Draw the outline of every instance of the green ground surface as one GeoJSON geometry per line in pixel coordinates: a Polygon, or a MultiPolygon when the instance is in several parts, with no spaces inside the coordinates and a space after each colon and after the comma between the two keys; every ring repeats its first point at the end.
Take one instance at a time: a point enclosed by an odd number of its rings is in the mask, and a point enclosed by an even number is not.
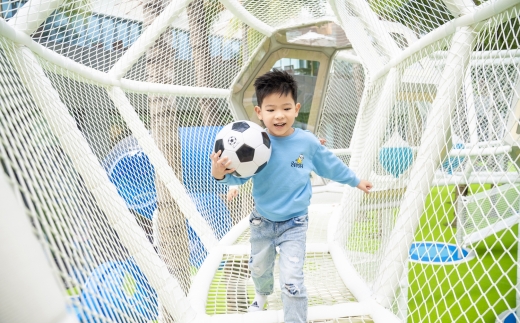
{"type": "Polygon", "coordinates": [[[254,286],[250,285],[247,286],[247,299],[243,300],[243,304],[237,304],[236,295],[230,295],[231,300],[228,300],[228,286],[225,281],[227,280],[224,270],[220,269],[215,272],[208,294],[206,306],[206,313],[210,315],[219,314],[229,314],[230,310],[230,304],[232,308],[230,312],[245,312],[250,302],[254,299],[255,295],[254,286]],[[241,307],[241,310],[236,310],[241,307]]]}
{"type": "MultiPolygon", "coordinates": [[[[508,229],[498,232],[497,236],[492,236],[471,246],[476,254],[475,258],[467,262],[454,265],[433,265],[414,263],[410,263],[408,280],[410,284],[408,291],[408,322],[485,322],[494,323],[497,315],[503,311],[515,307],[515,287],[517,280],[517,224],[512,229],[508,229]]],[[[450,225],[454,219],[452,197],[455,186],[433,188],[426,201],[427,209],[421,218],[419,229],[415,237],[414,241],[437,241],[455,243],[455,237],[456,229],[450,225]]],[[[489,188],[473,184],[470,188],[470,194],[489,188]]]]}

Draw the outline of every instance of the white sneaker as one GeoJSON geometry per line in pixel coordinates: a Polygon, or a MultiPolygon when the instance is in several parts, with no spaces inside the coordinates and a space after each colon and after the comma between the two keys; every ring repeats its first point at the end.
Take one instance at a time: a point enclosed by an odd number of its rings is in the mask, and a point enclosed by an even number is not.
{"type": "Polygon", "coordinates": [[[248,312],[254,312],[261,311],[264,309],[260,309],[260,308],[257,301],[255,300],[250,306],[248,309],[248,312]]]}

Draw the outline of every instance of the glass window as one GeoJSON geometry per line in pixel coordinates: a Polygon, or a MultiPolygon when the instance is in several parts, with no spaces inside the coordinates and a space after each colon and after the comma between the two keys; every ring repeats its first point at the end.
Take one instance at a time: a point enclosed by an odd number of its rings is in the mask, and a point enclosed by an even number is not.
{"type": "Polygon", "coordinates": [[[100,18],[96,16],[91,16],[89,20],[87,32],[88,38],[90,38],[90,43],[91,41],[92,46],[97,46],[100,42],[100,18]]]}
{"type": "Polygon", "coordinates": [[[222,40],[220,37],[211,35],[210,38],[210,53],[211,57],[217,57],[221,56],[221,52],[222,40]]]}
{"type": "Polygon", "coordinates": [[[7,21],[15,15],[18,9],[24,5],[27,1],[27,0],[18,1],[6,0],[2,0],[4,1],[0,1],[1,5],[0,10],[0,17],[2,17],[7,21]]]}
{"type": "Polygon", "coordinates": [[[114,37],[115,30],[114,26],[114,22],[110,19],[105,19],[102,23],[102,35],[103,39],[102,40],[104,47],[105,50],[109,50],[113,49],[112,45],[114,37]]]}
{"type": "Polygon", "coordinates": [[[177,31],[176,36],[177,36],[176,40],[177,44],[177,59],[184,60],[191,60],[192,56],[191,50],[191,46],[188,32],[184,31],[177,31]]]}
{"type": "Polygon", "coordinates": [[[120,47],[122,47],[117,49],[123,49],[127,47],[129,43],[128,40],[128,24],[124,21],[118,21],[116,25],[116,41],[115,39],[116,45],[114,46],[120,47]]]}
{"type": "Polygon", "coordinates": [[[70,19],[72,26],[72,31],[73,39],[70,44],[76,45],[83,46],[85,45],[86,37],[86,24],[83,22],[82,17],[76,16],[74,16],[70,18],[70,19]]]}
{"type": "Polygon", "coordinates": [[[238,58],[238,55],[240,51],[240,42],[236,40],[232,39],[224,39],[223,44],[222,55],[222,59],[225,60],[229,60],[238,58]]]}
{"type": "Polygon", "coordinates": [[[127,47],[129,47],[137,40],[140,35],[141,32],[140,27],[141,29],[140,24],[136,23],[132,23],[130,28],[129,43],[127,47]]]}

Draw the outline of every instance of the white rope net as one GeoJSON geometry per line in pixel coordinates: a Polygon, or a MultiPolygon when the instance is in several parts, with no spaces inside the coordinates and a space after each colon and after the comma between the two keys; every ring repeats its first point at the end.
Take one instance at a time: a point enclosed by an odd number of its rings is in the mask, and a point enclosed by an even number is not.
{"type": "Polygon", "coordinates": [[[246,218],[254,207],[251,182],[240,187],[239,197],[227,202],[227,188],[211,178],[209,158],[217,131],[231,121],[252,116],[242,102],[254,102],[249,89],[252,79],[276,65],[300,76],[303,99],[313,103],[307,109],[309,128],[352,169],[375,186],[370,195],[329,182],[320,190],[329,196],[311,205],[304,272],[309,296],[309,322],[507,322],[520,319],[519,221],[520,217],[520,5],[515,0],[385,1],[337,0],[332,1],[184,0],[92,0],[50,1],[0,0],[0,164],[33,226],[63,294],[69,313],[81,322],[132,322],[253,321],[265,314],[266,321],[282,321],[280,287],[269,297],[267,313],[245,314],[255,292],[248,268],[249,236],[246,218]]]}
{"type": "MultiPolygon", "coordinates": [[[[353,132],[359,110],[359,106],[364,87],[364,74],[363,67],[359,64],[351,63],[335,59],[330,73],[326,99],[325,103],[322,109],[320,118],[316,132],[318,137],[327,140],[326,146],[332,149],[341,149],[350,147],[353,132]]],[[[348,164],[349,155],[339,156],[348,164]]]]}

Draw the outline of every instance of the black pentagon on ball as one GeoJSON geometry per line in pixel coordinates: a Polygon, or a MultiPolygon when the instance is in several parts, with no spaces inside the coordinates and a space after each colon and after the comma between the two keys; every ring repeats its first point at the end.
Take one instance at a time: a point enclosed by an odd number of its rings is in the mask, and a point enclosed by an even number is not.
{"type": "Polygon", "coordinates": [[[245,122],[238,121],[238,122],[233,123],[232,128],[232,130],[234,130],[238,132],[242,133],[251,127],[250,126],[250,125],[245,122]]]}
{"type": "Polygon", "coordinates": [[[260,133],[262,134],[263,140],[264,145],[268,148],[270,148],[270,139],[267,133],[265,132],[260,133]]]}
{"type": "Polygon", "coordinates": [[[245,144],[243,144],[237,151],[236,149],[236,154],[240,162],[247,162],[252,161],[254,157],[255,149],[245,144]]]}
{"type": "Polygon", "coordinates": [[[267,162],[264,163],[260,166],[258,168],[255,172],[255,174],[259,173],[267,164],[267,162]]]}
{"type": "Polygon", "coordinates": [[[215,141],[214,151],[215,153],[219,151],[219,149],[222,153],[224,150],[224,148],[223,139],[219,139],[215,141]]]}

